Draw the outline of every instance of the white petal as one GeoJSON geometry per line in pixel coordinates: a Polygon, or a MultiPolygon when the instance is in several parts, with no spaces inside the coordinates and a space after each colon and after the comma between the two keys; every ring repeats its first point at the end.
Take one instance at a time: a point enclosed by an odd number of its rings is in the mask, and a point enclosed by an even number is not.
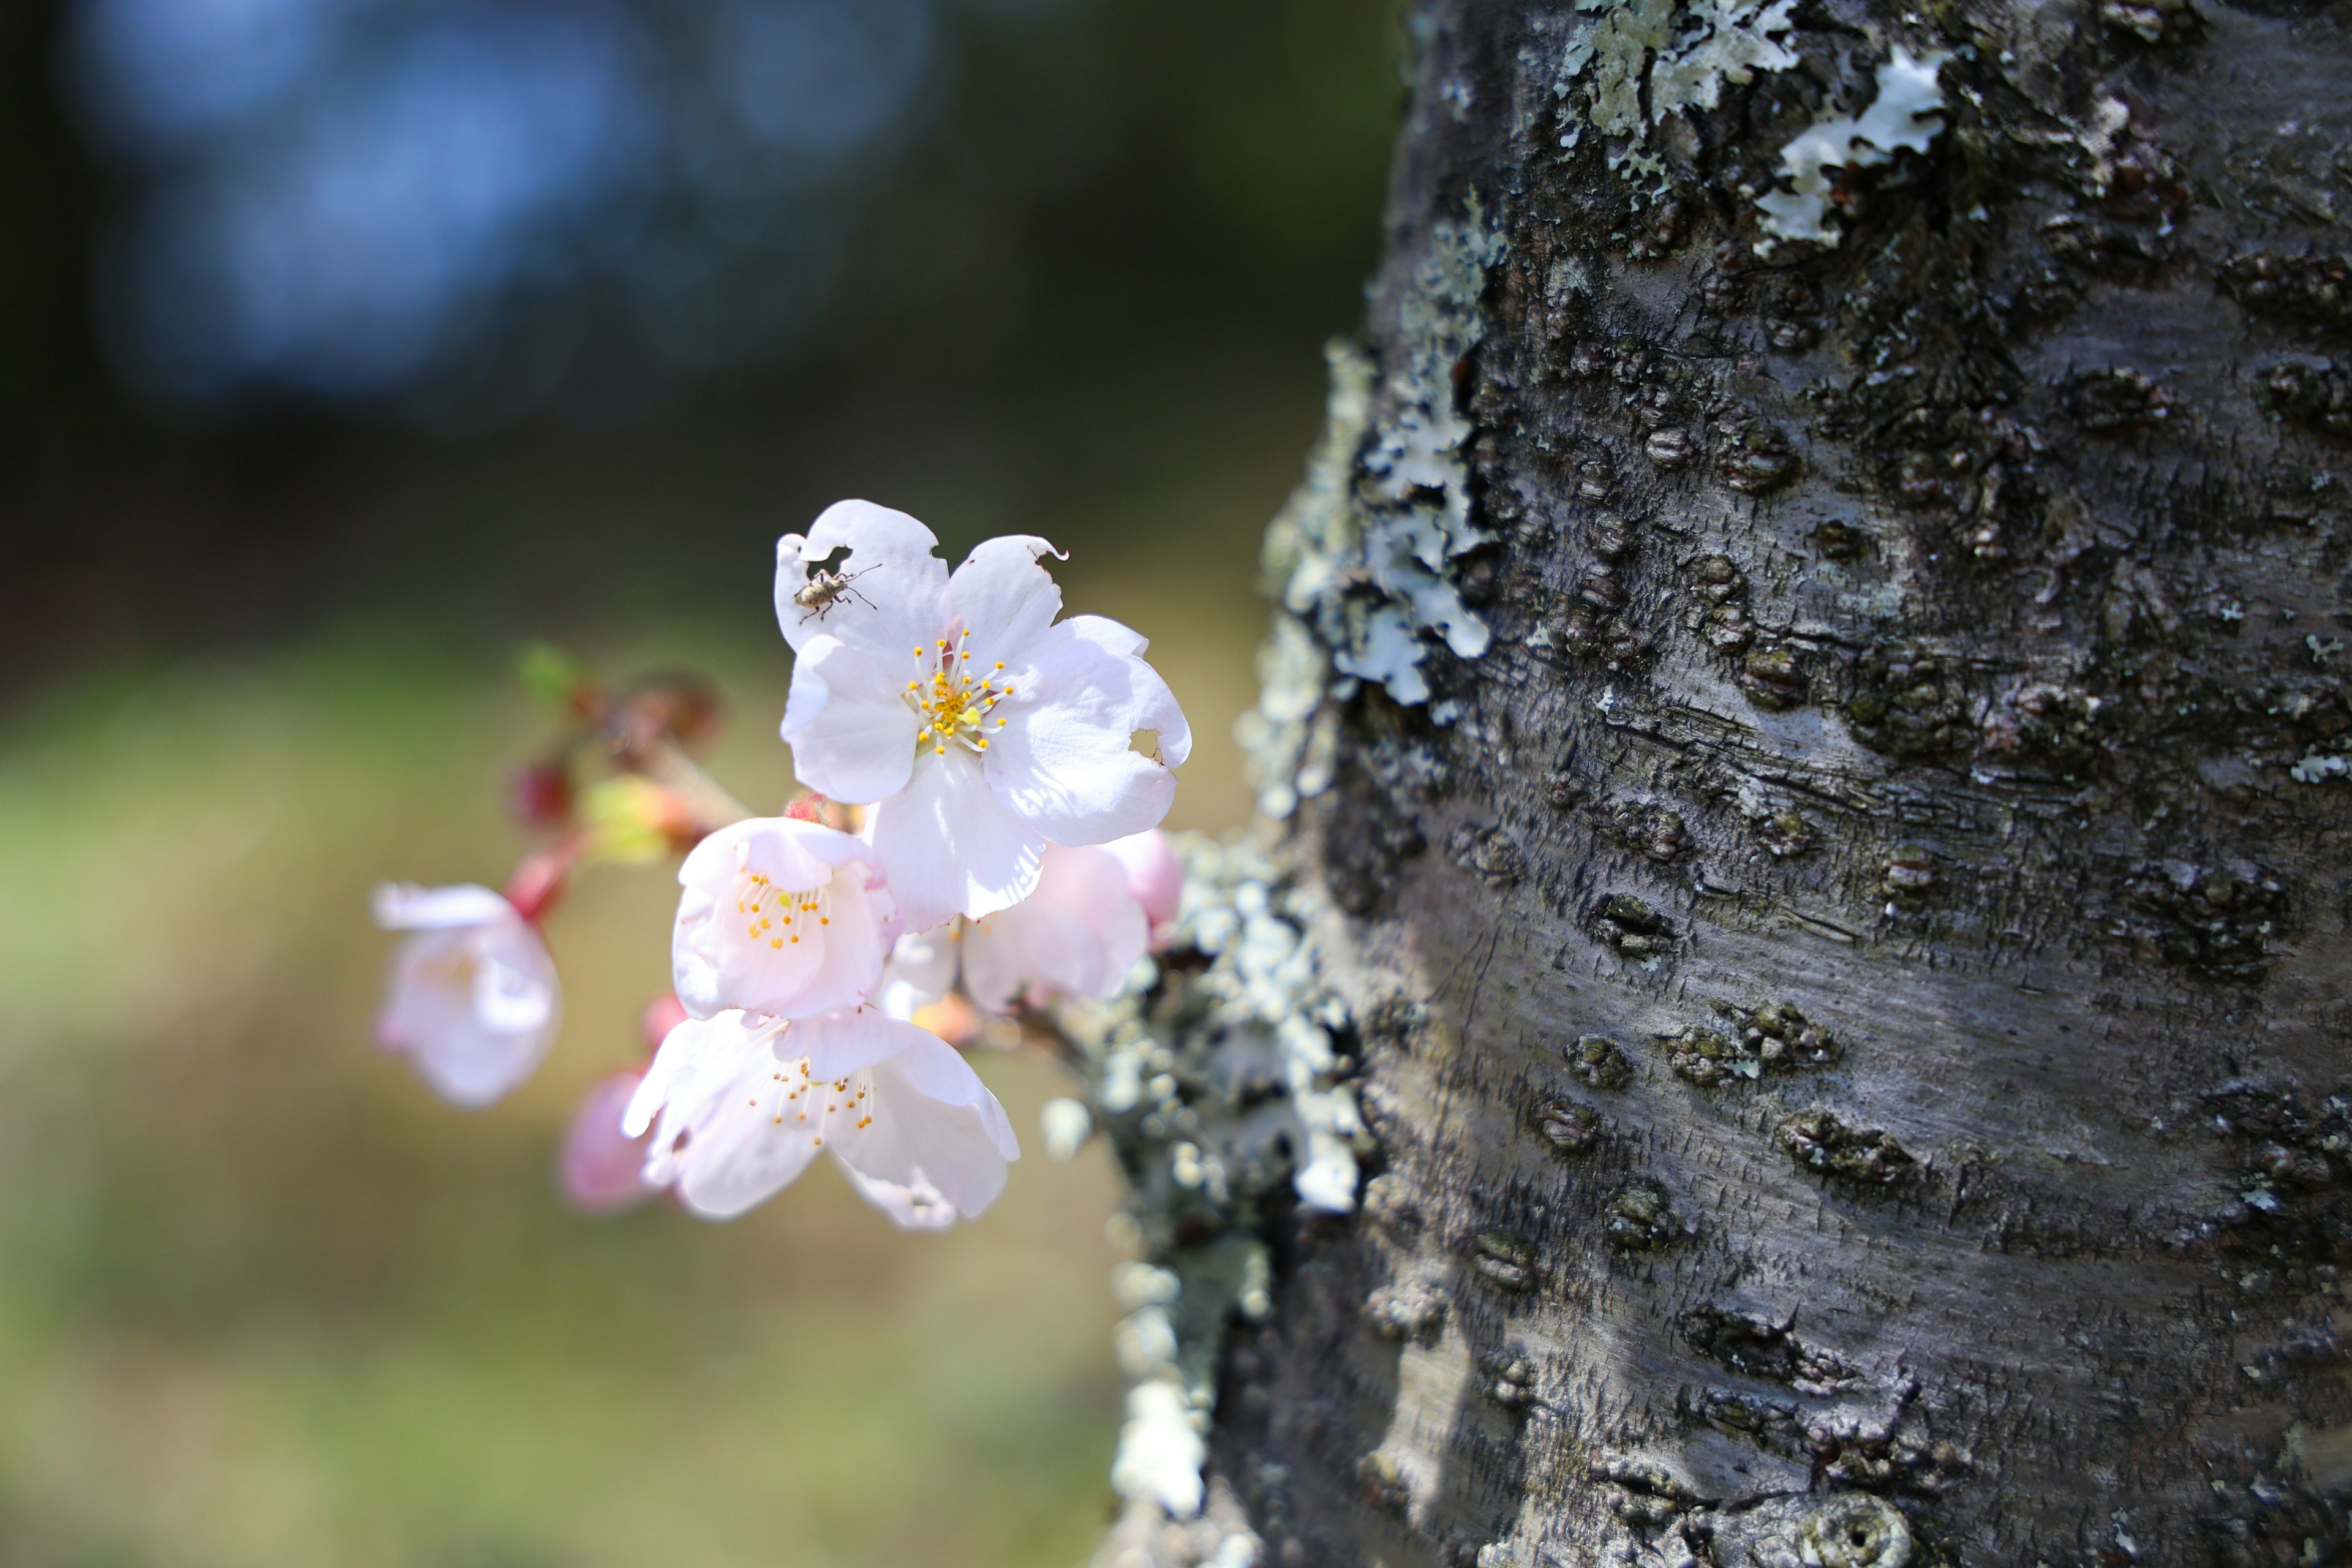
{"type": "Polygon", "coordinates": [[[631,1138],[644,1134],[666,1110],[682,1127],[740,1070],[741,1062],[753,1052],[765,1050],[775,1027],[739,1012],[727,1012],[707,1020],[688,1018],[674,1026],[665,1037],[623,1115],[623,1129],[631,1138]]]}
{"type": "MultiPolygon", "coordinates": [[[[1161,761],[1171,768],[1180,767],[1188,760],[1192,742],[1189,723],[1166,683],[1147,665],[1142,666],[1148,683],[1156,683],[1157,693],[1150,699],[1162,710],[1159,724],[1138,727],[1157,729],[1161,761]]],[[[1141,663],[1140,657],[1149,644],[1141,635],[1121,623],[1099,616],[1081,616],[1061,623],[1069,632],[1110,654],[1141,663]]]]}
{"type": "Polygon", "coordinates": [[[893,679],[875,658],[832,637],[814,638],[797,658],[780,734],[793,747],[794,773],[803,786],[841,801],[861,805],[881,800],[905,787],[922,720],[901,697],[908,682],[893,679]]]}
{"type": "Polygon", "coordinates": [[[761,872],[781,886],[805,889],[823,885],[836,868],[852,859],[870,859],[870,849],[856,837],[816,823],[792,817],[751,817],[730,824],[705,836],[682,862],[677,878],[682,886],[700,886],[715,892],[723,887],[730,889],[740,870],[761,872]]]}
{"type": "Polygon", "coordinates": [[[779,541],[775,601],[782,631],[796,652],[819,636],[831,636],[885,661],[885,668],[896,669],[912,647],[931,647],[950,623],[947,565],[936,556],[937,540],[930,531],[909,515],[860,500],[837,502],[819,516],[807,535],[787,535],[779,541]],[[845,546],[850,553],[835,570],[848,581],[829,605],[804,607],[793,598],[807,584],[809,569],[845,546]]]}
{"type": "Polygon", "coordinates": [[[1118,994],[1129,971],[1149,948],[1150,928],[1143,910],[1129,890],[1125,865],[1104,848],[1052,847],[1045,851],[1038,888],[1026,900],[971,925],[965,942],[964,984],[971,1001],[986,1010],[1002,1012],[1027,985],[1041,984],[1086,996],[1106,998],[1118,994]]]}
{"type": "Polygon", "coordinates": [[[386,1047],[404,1053],[436,1092],[462,1107],[482,1107],[504,1096],[531,1074],[551,1043],[561,1022],[561,993],[554,964],[538,933],[498,899],[503,917],[483,925],[423,932],[407,940],[396,952],[377,1028],[386,1047]]]}
{"type": "Polygon", "coordinates": [[[1061,624],[1065,629],[1115,655],[1125,657],[1140,657],[1148,648],[1148,640],[1139,633],[1119,622],[1102,616],[1087,615],[1075,616],[1061,624]]]}
{"type": "Polygon", "coordinates": [[[908,933],[898,938],[886,963],[882,984],[875,999],[885,1014],[895,1018],[908,1019],[919,1009],[943,1000],[955,985],[963,929],[952,921],[928,931],[908,933]]]}
{"type": "Polygon", "coordinates": [[[883,1211],[903,1230],[937,1231],[951,1227],[961,1217],[954,1205],[925,1178],[904,1185],[866,1176],[843,1161],[837,1162],[847,1179],[866,1201],[883,1211]]]}
{"type": "Polygon", "coordinates": [[[906,790],[881,802],[875,809],[870,828],[881,870],[908,930],[923,931],[960,913],[976,917],[1010,906],[1035,886],[1044,837],[1010,812],[990,787],[978,760],[956,747],[942,755],[923,754],[906,790]]]}
{"type": "Polygon", "coordinates": [[[1052,625],[1063,604],[1061,591],[1037,560],[1046,554],[1067,558],[1042,537],[1015,535],[989,539],[975,548],[950,580],[950,605],[970,635],[968,647],[974,658],[1019,666],[1032,644],[1052,625]]]}
{"type": "Polygon", "coordinates": [[[934,1045],[948,1050],[935,1037],[913,1025],[870,1009],[810,1019],[796,1024],[777,1041],[777,1054],[786,1061],[805,1059],[812,1076],[820,1080],[843,1079],[902,1052],[934,1045]]]}
{"type": "Polygon", "coordinates": [[[926,1047],[911,1047],[869,1069],[873,1091],[868,1126],[839,1131],[827,1145],[844,1165],[872,1182],[886,1184],[910,1194],[928,1189],[940,1194],[966,1217],[977,1215],[993,1202],[1005,1185],[1007,1160],[1017,1157],[1018,1147],[1001,1106],[955,1050],[930,1037],[926,1047]]]}
{"type": "Polygon", "coordinates": [[[703,1217],[727,1220],[746,1212],[796,1180],[821,1152],[817,1136],[789,1116],[779,1121],[784,1090],[765,1070],[748,1076],[719,1101],[712,1116],[694,1129],[675,1185],[683,1206],[703,1217]]]}
{"type": "Polygon", "coordinates": [[[938,1103],[976,1110],[994,1151],[1006,1162],[1019,1159],[1020,1146],[1001,1104],[971,1066],[962,1053],[924,1030],[920,1040],[913,1040],[883,1065],[909,1089],[938,1103]]]}
{"type": "Polygon", "coordinates": [[[1055,626],[1032,651],[1031,662],[1015,681],[1007,726],[992,732],[985,764],[991,786],[1013,812],[1052,841],[1071,845],[1100,844],[1158,826],[1172,801],[1176,766],[1190,751],[1190,729],[1166,684],[1142,660],[1108,652],[1066,624],[1055,626]],[[1144,756],[1130,747],[1136,731],[1157,731],[1163,762],[1144,756]]]}
{"type": "Polygon", "coordinates": [[[784,1110],[782,1067],[772,1049],[776,1025],[739,1012],[707,1020],[689,1020],[671,1030],[629,1106],[622,1129],[635,1136],[648,1123],[652,1106],[659,1104],[643,1178],[653,1186],[674,1184],[685,1207],[706,1217],[728,1218],[754,1205],[797,1177],[814,1158],[819,1147],[804,1122],[779,1119],[784,1110]]]}
{"type": "Polygon", "coordinates": [[[515,914],[510,904],[499,893],[481,886],[469,884],[427,889],[413,884],[383,884],[374,890],[373,904],[376,924],[386,930],[439,930],[476,925],[515,914]]]}

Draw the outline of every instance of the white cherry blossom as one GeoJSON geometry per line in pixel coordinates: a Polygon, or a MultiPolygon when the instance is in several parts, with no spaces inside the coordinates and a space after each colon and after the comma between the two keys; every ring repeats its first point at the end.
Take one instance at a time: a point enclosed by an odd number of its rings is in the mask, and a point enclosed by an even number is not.
{"type": "Polygon", "coordinates": [[[677,996],[690,1016],[706,1018],[733,1007],[778,1017],[804,1017],[856,1005],[878,982],[896,918],[887,895],[871,886],[874,849],[856,837],[793,816],[741,820],[704,837],[679,868],[682,894],[673,933],[673,977],[677,996]]]}
{"type": "Polygon", "coordinates": [[[1148,952],[1151,923],[1131,888],[1127,866],[1108,847],[1046,847],[1035,890],[1017,904],[975,920],[957,920],[936,929],[900,936],[886,966],[881,999],[886,1010],[901,1016],[944,998],[961,978],[965,995],[984,1011],[1004,1014],[1024,998],[1056,990],[1100,999],[1117,995],[1131,966],[1148,952]]]}
{"type": "Polygon", "coordinates": [[[854,500],[829,507],[808,531],[779,541],[776,602],[782,630],[797,655],[782,730],[802,784],[835,800],[874,806],[869,830],[880,867],[909,931],[1007,909],[1035,888],[1046,845],[1095,846],[1155,826],[1167,811],[1192,736],[1174,695],[1141,657],[1146,640],[1121,624],[1092,616],[1056,621],[1062,595],[1038,559],[1055,551],[1044,538],[1008,535],[982,542],[950,576],[929,529],[904,513],[854,500]],[[1145,732],[1157,737],[1156,757],[1130,744],[1145,732]]]}
{"type": "Polygon", "coordinates": [[[384,929],[415,932],[396,951],[375,1030],[382,1047],[405,1055],[436,1093],[459,1105],[478,1108],[500,1099],[531,1073],[552,1041],[560,1022],[561,1000],[556,970],[541,937],[505,897],[483,886],[460,885],[430,889],[404,884],[379,886],[373,899],[375,920],[384,929]]]}
{"type": "Polygon", "coordinates": [[[983,1212],[1001,1193],[1019,1146],[1002,1107],[958,1051],[925,1030],[869,1010],[792,1022],[734,1011],[679,1024],[664,1042],[621,1123],[629,1137],[652,1132],[644,1179],[651,1186],[673,1186],[686,1208],[709,1218],[732,1218],[792,1184],[821,1152],[834,1156],[863,1195],[906,1228],[937,1229],[983,1212]]]}

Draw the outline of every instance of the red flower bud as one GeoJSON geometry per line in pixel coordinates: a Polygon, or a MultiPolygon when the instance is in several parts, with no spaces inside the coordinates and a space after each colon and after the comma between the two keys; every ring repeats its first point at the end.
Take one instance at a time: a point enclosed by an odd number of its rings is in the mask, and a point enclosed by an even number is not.
{"type": "Polygon", "coordinates": [[[575,799],[568,769],[560,762],[540,761],[522,765],[510,777],[509,794],[509,807],[525,826],[541,829],[562,826],[571,816],[575,799]]]}

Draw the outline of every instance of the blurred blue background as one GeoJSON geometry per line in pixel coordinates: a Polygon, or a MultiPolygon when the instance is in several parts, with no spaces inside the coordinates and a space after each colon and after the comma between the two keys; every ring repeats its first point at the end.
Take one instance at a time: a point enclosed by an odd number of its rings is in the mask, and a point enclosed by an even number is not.
{"type": "Polygon", "coordinates": [[[367,1042],[386,941],[364,922],[374,880],[498,880],[532,841],[504,813],[504,774],[554,732],[509,676],[519,646],[551,638],[616,676],[686,665],[715,679],[732,715],[710,765],[755,805],[792,786],[774,727],[790,668],[768,605],[773,538],[845,494],[913,510],[959,552],[989,532],[1041,531],[1068,549],[1068,602],[1142,628],[1201,735],[1172,823],[1229,827],[1247,811],[1228,730],[1253,689],[1255,545],[1320,421],[1323,339],[1355,323],[1401,92],[1390,0],[18,0],[0,24],[0,1565],[1070,1564],[1100,1525],[1118,1401],[1105,1276],[1121,1255],[1108,1158],[1047,1164],[1033,1131],[1055,1069],[1013,1054],[981,1061],[1032,1147],[997,1211],[947,1237],[901,1237],[824,1171],[739,1225],[706,1226],[658,1205],[608,1223],[572,1217],[551,1191],[555,1140],[585,1087],[639,1053],[635,1013],[665,984],[668,874],[611,872],[580,888],[549,922],[569,1007],[551,1063],[509,1102],[471,1116],[442,1106],[367,1042]]]}

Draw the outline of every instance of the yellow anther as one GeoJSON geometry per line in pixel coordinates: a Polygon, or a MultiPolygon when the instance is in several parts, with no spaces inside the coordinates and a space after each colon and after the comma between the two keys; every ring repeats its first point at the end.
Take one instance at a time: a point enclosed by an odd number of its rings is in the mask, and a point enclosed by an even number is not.
{"type": "Polygon", "coordinates": [[[785,944],[782,938],[772,938],[771,942],[772,948],[780,949],[785,944]]]}
{"type": "Polygon", "coordinates": [[[1006,667],[1003,661],[996,661],[992,667],[997,670],[1002,670],[1006,667]]]}

